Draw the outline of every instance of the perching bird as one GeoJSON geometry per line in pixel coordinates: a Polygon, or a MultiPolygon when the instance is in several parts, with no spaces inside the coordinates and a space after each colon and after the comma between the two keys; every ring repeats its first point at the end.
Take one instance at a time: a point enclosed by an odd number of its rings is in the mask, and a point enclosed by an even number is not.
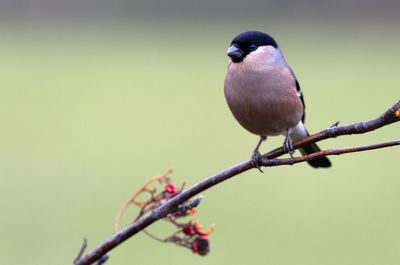
{"type": "MultiPolygon", "coordinates": [[[[261,155],[258,150],[262,142],[268,137],[282,134],[286,137],[284,143],[284,149],[292,156],[294,152],[292,142],[300,139],[309,135],[304,126],[305,108],[303,95],[298,82],[292,70],[285,60],[282,53],[275,40],[270,36],[264,33],[256,31],[249,31],[241,34],[233,39],[227,52],[230,58],[224,86],[225,96],[229,107],[233,115],[242,126],[250,132],[261,137],[252,154],[252,164],[260,170],[260,163],[261,155]]],[[[325,157],[307,161],[313,167],[330,167],[332,163],[325,157]]],[[[317,145],[313,143],[299,149],[303,155],[320,151],[317,145]]]]}

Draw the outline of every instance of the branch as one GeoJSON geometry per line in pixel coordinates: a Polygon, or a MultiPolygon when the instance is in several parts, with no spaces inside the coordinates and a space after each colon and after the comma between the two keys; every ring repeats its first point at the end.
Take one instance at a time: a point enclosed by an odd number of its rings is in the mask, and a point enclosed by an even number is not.
{"type": "MultiPolygon", "coordinates": [[[[230,178],[253,168],[251,161],[248,160],[237,165],[225,170],[198,183],[175,196],[147,215],[134,222],[122,230],[116,233],[110,238],[81,258],[73,263],[76,265],[89,265],[100,259],[111,250],[129,238],[153,223],[173,212],[183,203],[195,195],[218,184],[230,178]]],[[[327,129],[298,141],[293,144],[294,150],[307,144],[343,135],[360,134],[366,133],[398,121],[400,121],[400,99],[393,106],[378,117],[372,120],[341,126],[337,126],[337,123],[327,129]]],[[[269,166],[289,165],[306,161],[328,155],[336,155],[388,147],[400,144],[400,140],[365,146],[337,149],[332,149],[300,157],[281,159],[274,159],[284,154],[283,147],[278,148],[267,153],[262,156],[262,166],[269,166]]]]}
{"type": "Polygon", "coordinates": [[[283,159],[270,159],[262,158],[262,165],[267,167],[283,165],[291,165],[309,160],[313,160],[322,156],[337,155],[345,154],[354,152],[358,152],[377,149],[394,146],[400,145],[400,140],[396,140],[392,141],[386,142],[381,143],[355,147],[345,148],[339,148],[322,151],[299,157],[283,159]]]}

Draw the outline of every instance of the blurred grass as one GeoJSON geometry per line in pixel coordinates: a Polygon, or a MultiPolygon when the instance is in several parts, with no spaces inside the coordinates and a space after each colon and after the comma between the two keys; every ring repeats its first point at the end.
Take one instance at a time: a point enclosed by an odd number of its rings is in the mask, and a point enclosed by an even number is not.
{"type": "MultiPolygon", "coordinates": [[[[225,51],[230,40],[241,31],[254,28],[268,32],[276,38],[297,76],[304,91],[307,109],[306,123],[311,132],[325,128],[339,119],[343,124],[374,118],[398,100],[398,29],[394,24],[379,22],[319,22],[301,21],[294,23],[276,21],[267,23],[259,21],[208,23],[187,20],[184,24],[147,24],[140,22],[100,26],[34,28],[30,26],[4,29],[0,46],[0,119],[2,127],[0,131],[0,205],[2,220],[0,228],[0,256],[4,264],[22,264],[30,262],[41,264],[70,264],[75,257],[84,235],[89,237],[89,250],[110,236],[115,215],[120,206],[146,179],[171,167],[177,169],[173,176],[175,183],[188,179],[189,185],[248,158],[257,140],[238,125],[229,112],[223,96],[223,81],[226,69],[225,51]]],[[[113,251],[109,264],[205,264],[397,264],[399,259],[399,186],[397,158],[398,148],[332,157],[333,167],[328,170],[314,170],[305,164],[288,167],[266,169],[264,176],[254,170],[241,175],[206,192],[196,217],[204,224],[216,222],[216,229],[211,238],[211,254],[203,259],[184,249],[158,243],[140,234],[113,251]]],[[[399,130],[397,124],[366,135],[339,138],[321,143],[322,148],[351,146],[396,139],[399,130]]],[[[270,138],[262,147],[263,151],[282,144],[283,137],[270,138]]],[[[162,233],[164,228],[154,227],[162,233]]]]}

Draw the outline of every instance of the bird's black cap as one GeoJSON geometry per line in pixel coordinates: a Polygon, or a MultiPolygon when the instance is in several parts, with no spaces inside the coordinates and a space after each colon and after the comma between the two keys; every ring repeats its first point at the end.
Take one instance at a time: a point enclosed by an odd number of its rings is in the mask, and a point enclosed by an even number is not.
{"type": "Polygon", "coordinates": [[[239,35],[232,40],[230,48],[228,50],[227,55],[231,58],[234,63],[238,63],[243,61],[246,56],[251,52],[257,50],[258,47],[263,46],[272,46],[276,48],[279,47],[275,41],[272,37],[267,34],[257,31],[248,31],[239,35]]]}
{"type": "Polygon", "coordinates": [[[251,45],[262,46],[267,46],[269,45],[274,47],[277,48],[278,46],[276,42],[272,37],[265,33],[257,31],[248,31],[243,33],[242,33],[236,37],[232,40],[231,44],[235,44],[242,48],[247,47],[251,45]]]}

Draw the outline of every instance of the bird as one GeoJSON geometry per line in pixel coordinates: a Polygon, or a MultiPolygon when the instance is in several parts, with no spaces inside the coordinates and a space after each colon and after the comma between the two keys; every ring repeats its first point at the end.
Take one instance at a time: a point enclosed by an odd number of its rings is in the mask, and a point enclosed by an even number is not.
{"type": "MultiPolygon", "coordinates": [[[[266,140],[268,136],[285,135],[285,140],[283,144],[284,151],[289,153],[292,158],[294,151],[292,142],[310,135],[304,126],[305,118],[305,106],[303,94],[298,81],[291,68],[286,61],[281,50],[274,38],[267,34],[259,31],[248,31],[240,34],[232,40],[227,51],[229,59],[227,72],[224,83],[224,92],[228,107],[239,124],[251,133],[259,136],[260,138],[251,156],[252,165],[262,171],[260,167],[262,157],[259,151],[262,142],[266,140]]],[[[306,162],[314,168],[329,168],[331,164],[327,157],[323,156],[306,162]]],[[[320,148],[313,142],[300,148],[301,155],[305,155],[319,152],[320,148]]]]}

